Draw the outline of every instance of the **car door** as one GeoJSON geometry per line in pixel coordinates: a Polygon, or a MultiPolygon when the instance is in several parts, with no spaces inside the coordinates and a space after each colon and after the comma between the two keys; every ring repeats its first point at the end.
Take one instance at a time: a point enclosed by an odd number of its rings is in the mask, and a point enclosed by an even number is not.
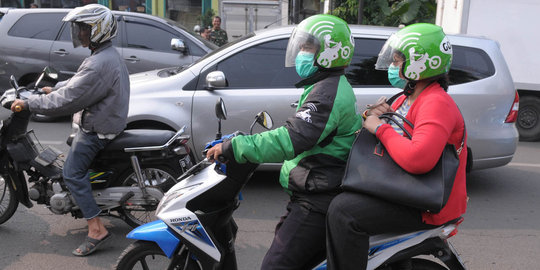
{"type": "Polygon", "coordinates": [[[171,39],[176,38],[183,40],[188,48],[191,44],[187,38],[173,28],[165,24],[145,18],[129,16],[121,16],[124,22],[125,36],[125,40],[123,46],[123,56],[130,73],[134,73],[162,68],[180,66],[194,62],[193,56],[188,49],[185,53],[171,49],[171,39]]]}
{"type": "MultiPolygon", "coordinates": [[[[73,76],[77,71],[84,59],[91,55],[90,49],[80,46],[74,49],[71,37],[71,30],[70,23],[64,23],[62,27],[61,32],[51,46],[50,55],[50,66],[57,70],[60,76],[59,80],[64,80],[73,76]]],[[[118,33],[116,37],[112,39],[113,44],[121,55],[121,49],[119,46],[119,39],[120,33],[118,33]]],[[[60,19],[64,17],[65,13],[60,19]]]]}
{"type": "MultiPolygon", "coordinates": [[[[245,48],[212,64],[200,74],[197,89],[194,96],[192,118],[193,142],[198,154],[207,141],[214,139],[212,135],[216,133],[217,127],[214,111],[215,104],[219,97],[223,98],[227,109],[228,117],[222,124],[224,134],[240,130],[247,133],[255,115],[261,111],[268,111],[273,118],[275,128],[284,125],[288,117],[294,116],[297,106],[290,106],[298,100],[304,89],[294,87],[294,84],[302,79],[297,74],[294,67],[284,67],[288,38],[280,38],[257,43],[251,43],[245,48]],[[204,90],[205,79],[207,74],[215,70],[223,71],[229,86],[213,90],[204,90]]],[[[265,130],[257,126],[253,133],[258,133],[265,130]]]]}

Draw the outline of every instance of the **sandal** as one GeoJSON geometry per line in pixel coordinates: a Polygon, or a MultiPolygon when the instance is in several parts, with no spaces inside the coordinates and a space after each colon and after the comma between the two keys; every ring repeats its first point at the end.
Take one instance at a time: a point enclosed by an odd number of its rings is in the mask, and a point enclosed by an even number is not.
{"type": "Polygon", "coordinates": [[[84,242],[76,249],[72,251],[73,255],[82,257],[90,254],[97,250],[102,244],[111,238],[112,238],[112,234],[109,232],[105,237],[99,240],[100,239],[95,239],[87,236],[84,242]],[[80,250],[81,252],[77,251],[80,250]]]}

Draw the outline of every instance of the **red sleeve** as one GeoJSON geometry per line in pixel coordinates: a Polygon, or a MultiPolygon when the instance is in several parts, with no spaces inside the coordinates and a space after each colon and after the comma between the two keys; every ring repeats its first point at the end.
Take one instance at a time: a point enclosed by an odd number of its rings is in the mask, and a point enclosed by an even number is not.
{"type": "Polygon", "coordinates": [[[405,170],[411,173],[418,174],[425,173],[431,170],[435,165],[439,159],[443,149],[448,141],[456,124],[457,115],[455,115],[454,103],[449,96],[445,97],[446,93],[437,91],[429,91],[430,93],[422,93],[416,100],[411,107],[406,118],[410,120],[414,126],[411,140],[398,134],[390,125],[383,125],[378,129],[377,136],[381,141],[394,161],[400,165],[405,170]]]}

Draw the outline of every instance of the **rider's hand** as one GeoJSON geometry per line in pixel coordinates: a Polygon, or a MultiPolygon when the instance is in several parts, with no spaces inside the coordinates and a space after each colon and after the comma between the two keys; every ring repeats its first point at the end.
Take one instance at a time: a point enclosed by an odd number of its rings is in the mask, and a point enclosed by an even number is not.
{"type": "Polygon", "coordinates": [[[24,101],[19,99],[17,99],[12,103],[11,108],[11,110],[14,112],[19,112],[23,110],[24,108],[24,101]]]}
{"type": "Polygon", "coordinates": [[[206,156],[209,161],[218,160],[218,158],[222,153],[222,143],[218,143],[220,144],[217,144],[208,150],[206,156]]]}
{"type": "Polygon", "coordinates": [[[366,116],[370,116],[373,115],[377,117],[378,117],[384,113],[391,112],[395,111],[391,108],[391,106],[386,103],[381,103],[383,104],[380,104],[367,110],[366,115],[366,116]]]}
{"type": "Polygon", "coordinates": [[[42,88],[41,87],[41,91],[45,93],[46,94],[48,94],[52,92],[53,88],[49,86],[46,86],[42,88]]]}
{"type": "Polygon", "coordinates": [[[367,129],[370,133],[375,134],[378,126],[382,124],[385,124],[385,122],[381,120],[378,116],[374,115],[371,115],[367,117],[367,118],[363,123],[363,127],[367,129]]]}

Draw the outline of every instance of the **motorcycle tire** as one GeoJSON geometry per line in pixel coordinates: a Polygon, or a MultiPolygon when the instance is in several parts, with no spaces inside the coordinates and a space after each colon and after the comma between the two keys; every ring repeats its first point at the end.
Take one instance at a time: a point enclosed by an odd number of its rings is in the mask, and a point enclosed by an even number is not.
{"type": "Polygon", "coordinates": [[[2,224],[11,218],[17,209],[19,204],[12,186],[8,184],[8,182],[2,177],[0,177],[0,224],[2,224]]]}
{"type": "MultiPolygon", "coordinates": [[[[158,187],[165,192],[172,187],[176,183],[176,179],[183,173],[182,169],[179,165],[177,169],[173,169],[166,166],[155,166],[151,167],[142,168],[142,174],[148,179],[146,183],[147,186],[158,187]]],[[[137,227],[143,224],[156,220],[155,212],[157,205],[153,206],[143,207],[137,209],[123,205],[118,211],[125,222],[132,227],[137,227]]],[[[120,176],[119,180],[122,186],[137,186],[137,182],[134,171],[130,168],[120,176]]]]}
{"type": "MultiPolygon", "coordinates": [[[[160,248],[155,242],[143,241],[139,240],[131,244],[122,252],[113,269],[118,270],[147,269],[168,269],[168,267],[171,262],[160,248]]],[[[174,256],[179,259],[177,265],[171,269],[180,270],[202,270],[202,267],[199,261],[193,259],[193,256],[190,256],[188,251],[183,245],[178,254],[174,256]],[[188,264],[186,267],[186,258],[189,258],[188,264]]]]}

